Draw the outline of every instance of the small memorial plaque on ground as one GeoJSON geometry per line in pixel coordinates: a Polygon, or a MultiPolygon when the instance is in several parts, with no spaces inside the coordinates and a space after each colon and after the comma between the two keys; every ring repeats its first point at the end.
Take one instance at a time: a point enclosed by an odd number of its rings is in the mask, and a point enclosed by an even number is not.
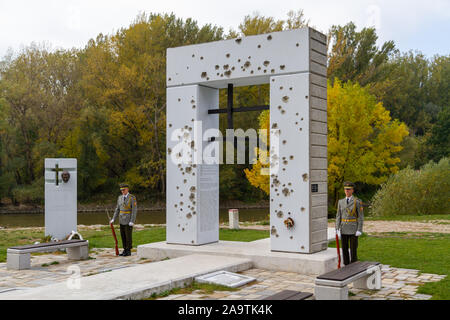
{"type": "Polygon", "coordinates": [[[256,280],[255,278],[239,274],[226,271],[218,271],[215,272],[196,277],[195,280],[200,283],[207,283],[221,285],[234,288],[239,287],[246,284],[256,280]]]}

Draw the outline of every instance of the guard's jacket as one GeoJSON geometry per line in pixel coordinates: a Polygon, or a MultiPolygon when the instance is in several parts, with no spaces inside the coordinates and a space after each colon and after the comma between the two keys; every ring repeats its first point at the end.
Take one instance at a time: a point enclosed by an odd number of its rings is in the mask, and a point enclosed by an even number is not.
{"type": "Polygon", "coordinates": [[[361,200],[357,198],[353,195],[348,204],[347,205],[346,198],[338,200],[338,205],[336,219],[336,230],[341,229],[341,234],[350,235],[354,235],[358,230],[362,233],[364,217],[361,202],[361,200]]]}
{"type": "Polygon", "coordinates": [[[119,195],[117,202],[117,206],[114,213],[113,220],[115,220],[119,215],[119,223],[122,225],[128,225],[130,222],[135,223],[137,212],[137,203],[136,198],[133,194],[128,194],[125,202],[123,195],[119,195]]]}

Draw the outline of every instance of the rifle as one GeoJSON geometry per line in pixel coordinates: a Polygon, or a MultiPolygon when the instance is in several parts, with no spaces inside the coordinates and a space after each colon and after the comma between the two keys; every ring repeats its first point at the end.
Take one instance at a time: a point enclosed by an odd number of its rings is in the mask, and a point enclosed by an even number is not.
{"type": "MultiPolygon", "coordinates": [[[[115,243],[115,251],[117,257],[119,255],[118,242],[115,231],[114,227],[112,223],[110,223],[110,225],[114,239],[115,243]]],[[[110,216],[109,215],[108,209],[105,209],[106,212],[108,217],[108,222],[112,221],[111,220],[110,216]]]]}
{"type": "Polygon", "coordinates": [[[340,253],[339,238],[337,232],[336,235],[336,244],[338,259],[338,270],[341,266],[341,257],[340,253]]]}

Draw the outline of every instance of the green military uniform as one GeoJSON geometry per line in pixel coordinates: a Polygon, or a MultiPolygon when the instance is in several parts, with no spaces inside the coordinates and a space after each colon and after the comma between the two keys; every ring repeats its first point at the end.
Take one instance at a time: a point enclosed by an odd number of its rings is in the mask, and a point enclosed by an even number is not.
{"type": "MultiPolygon", "coordinates": [[[[118,197],[117,204],[112,221],[114,221],[119,215],[120,230],[124,251],[124,255],[131,255],[132,243],[132,234],[133,226],[135,222],[137,214],[137,204],[136,197],[129,193],[126,195],[121,195],[118,197]]],[[[128,188],[128,185],[122,183],[121,188],[128,188]]]]}
{"type": "MultiPolygon", "coordinates": [[[[343,256],[345,265],[357,261],[357,254],[358,238],[355,234],[357,232],[362,233],[364,219],[361,200],[353,195],[349,198],[339,199],[336,217],[336,230],[340,230],[341,235],[343,256]],[[350,242],[351,262],[349,258],[349,241],[350,242]]],[[[348,182],[344,184],[344,188],[353,188],[355,184],[348,182]]]]}

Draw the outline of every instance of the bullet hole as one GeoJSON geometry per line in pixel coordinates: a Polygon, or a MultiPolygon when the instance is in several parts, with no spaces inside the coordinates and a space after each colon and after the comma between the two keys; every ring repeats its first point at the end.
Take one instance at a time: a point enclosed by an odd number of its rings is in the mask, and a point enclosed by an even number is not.
{"type": "Polygon", "coordinates": [[[210,80],[209,76],[208,78],[207,76],[206,80],[210,80]]]}
{"type": "Polygon", "coordinates": [[[219,65],[215,65],[215,69],[217,70],[221,67],[219,65]]]}
{"type": "Polygon", "coordinates": [[[271,230],[271,234],[274,235],[278,232],[277,231],[274,225],[273,227],[272,225],[271,230]]]}
{"type": "Polygon", "coordinates": [[[190,213],[189,212],[186,216],[187,220],[188,219],[192,218],[192,214],[190,213]]]}
{"type": "Polygon", "coordinates": [[[285,144],[286,144],[287,141],[285,140],[284,139],[282,143],[285,144]]]}
{"type": "Polygon", "coordinates": [[[196,211],[193,211],[192,214],[195,215],[196,213],[196,211]]]}
{"type": "MultiPolygon", "coordinates": [[[[273,183],[275,186],[279,186],[280,185],[280,181],[276,178],[273,179],[273,183]]],[[[275,190],[276,192],[276,189],[275,190]]]]}
{"type": "Polygon", "coordinates": [[[291,241],[293,238],[293,236],[290,236],[291,241]]]}
{"type": "Polygon", "coordinates": [[[185,179],[184,178],[183,183],[187,183],[187,179],[185,179]]]}
{"type": "Polygon", "coordinates": [[[234,41],[238,44],[240,44],[242,40],[241,38],[238,38],[234,41]]]}
{"type": "Polygon", "coordinates": [[[280,90],[283,90],[283,86],[280,86],[280,90]]]}
{"type": "Polygon", "coordinates": [[[207,76],[207,72],[202,72],[201,77],[202,78],[206,78],[207,76]]]}
{"type": "Polygon", "coordinates": [[[200,60],[203,60],[203,56],[202,57],[201,55],[200,60]]]}
{"type": "Polygon", "coordinates": [[[282,108],[281,104],[280,106],[279,104],[278,109],[281,110],[282,108]]]}
{"type": "MultiPolygon", "coordinates": [[[[292,154],[290,157],[290,160],[293,160],[294,158],[294,156],[292,154]]],[[[290,182],[289,185],[291,185],[290,182]]]]}
{"type": "Polygon", "coordinates": [[[284,215],[282,211],[278,211],[277,213],[277,217],[280,218],[282,218],[284,215]]]}
{"type": "Polygon", "coordinates": [[[225,72],[224,71],[225,76],[230,77],[231,73],[231,71],[229,70],[225,72]]]}
{"type": "Polygon", "coordinates": [[[308,96],[306,94],[305,99],[308,99],[308,96]]]}
{"type": "Polygon", "coordinates": [[[279,204],[279,207],[282,207],[282,204],[279,204]]]}
{"type": "Polygon", "coordinates": [[[193,168],[197,168],[195,167],[198,165],[194,164],[192,166],[193,168]]]}
{"type": "Polygon", "coordinates": [[[187,172],[185,173],[189,173],[193,170],[192,169],[191,167],[186,167],[185,171],[187,172]]]}
{"type": "Polygon", "coordinates": [[[258,45],[257,48],[261,48],[261,45],[258,45]]]}
{"type": "Polygon", "coordinates": [[[223,77],[223,73],[219,76],[222,77],[223,77]]]}
{"type": "Polygon", "coordinates": [[[182,201],[178,204],[181,206],[183,206],[184,203],[182,201]]]}
{"type": "Polygon", "coordinates": [[[292,91],[294,89],[291,87],[288,89],[292,91]]]}
{"type": "Polygon", "coordinates": [[[281,110],[281,113],[284,114],[285,114],[285,110],[281,110]]]}
{"type": "Polygon", "coordinates": [[[176,186],[177,191],[179,188],[179,186],[176,186]]]}
{"type": "Polygon", "coordinates": [[[302,128],[299,128],[299,131],[302,131],[302,128]]]}
{"type": "Polygon", "coordinates": [[[178,102],[182,101],[180,100],[182,99],[178,98],[178,102]]]}
{"type": "MultiPolygon", "coordinates": [[[[261,67],[258,67],[258,70],[261,70],[261,67]]],[[[274,82],[274,79],[271,80],[274,82]]]]}
{"type": "Polygon", "coordinates": [[[296,116],[300,115],[298,114],[300,113],[296,113],[296,116]]]}
{"type": "Polygon", "coordinates": [[[234,65],[231,69],[233,72],[235,69],[234,65]]]}
{"type": "Polygon", "coordinates": [[[301,121],[305,120],[303,119],[305,118],[301,118],[301,121]]]}
{"type": "Polygon", "coordinates": [[[304,246],[301,246],[301,249],[304,249],[304,246]]]}
{"type": "MultiPolygon", "coordinates": [[[[292,185],[289,181],[288,185],[291,186],[292,185]]],[[[292,157],[292,156],[291,155],[291,157],[292,157]]]]}
{"type": "Polygon", "coordinates": [[[267,67],[270,63],[271,62],[267,60],[263,62],[263,65],[267,67]]]}
{"type": "Polygon", "coordinates": [[[244,67],[248,68],[251,64],[250,61],[246,61],[244,64],[244,67]]]}
{"type": "Polygon", "coordinates": [[[194,105],[193,104],[192,109],[195,109],[196,107],[196,105],[194,105]]]}
{"type": "Polygon", "coordinates": [[[248,59],[251,59],[251,56],[248,56],[248,59]]]}
{"type": "Polygon", "coordinates": [[[289,196],[290,194],[290,192],[288,188],[284,188],[282,191],[282,192],[284,195],[285,196],[289,196]]]}
{"type": "Polygon", "coordinates": [[[299,43],[296,43],[296,47],[299,47],[299,43]]]}
{"type": "Polygon", "coordinates": [[[272,125],[272,129],[276,129],[278,127],[277,123],[273,123],[272,125]]]}
{"type": "Polygon", "coordinates": [[[280,69],[283,70],[285,69],[285,65],[280,65],[280,69]]]}
{"type": "Polygon", "coordinates": [[[177,208],[179,206],[176,204],[174,204],[174,207],[177,208]]]}
{"type": "Polygon", "coordinates": [[[229,65],[227,64],[223,66],[223,69],[227,70],[229,67],[229,65]]]}
{"type": "Polygon", "coordinates": [[[193,193],[191,193],[189,198],[191,202],[192,201],[195,199],[195,194],[193,193]]]}
{"type": "Polygon", "coordinates": [[[272,36],[270,34],[267,38],[267,40],[270,40],[268,41],[272,40],[272,36]]]}
{"type": "Polygon", "coordinates": [[[298,122],[295,122],[296,125],[298,125],[298,122]]]}
{"type": "Polygon", "coordinates": [[[286,169],[284,168],[281,170],[286,171],[286,169]]]}
{"type": "Polygon", "coordinates": [[[178,224],[178,227],[180,227],[180,224],[178,224]]]}
{"type": "Polygon", "coordinates": [[[182,228],[183,233],[185,230],[185,228],[182,228]]]}
{"type": "Polygon", "coordinates": [[[229,58],[230,56],[229,52],[228,54],[227,52],[226,57],[229,58]]]}
{"type": "Polygon", "coordinates": [[[173,80],[169,77],[168,80],[169,81],[173,80]]]}
{"type": "Polygon", "coordinates": [[[271,69],[271,73],[275,73],[275,70],[273,69],[271,69]]]}
{"type": "Polygon", "coordinates": [[[191,141],[190,145],[192,149],[193,147],[194,149],[194,141],[191,141]]]}
{"type": "Polygon", "coordinates": [[[183,197],[183,193],[180,193],[180,197],[183,197]]]}
{"type": "Polygon", "coordinates": [[[254,72],[252,69],[250,73],[253,74],[254,72]]]}
{"type": "Polygon", "coordinates": [[[302,175],[303,181],[307,181],[308,179],[308,174],[306,173],[302,175]]]}
{"type": "MultiPolygon", "coordinates": [[[[238,61],[239,64],[241,61],[241,59],[236,60],[238,61]]],[[[242,67],[241,66],[241,68],[242,68],[242,67]]]]}
{"type": "Polygon", "coordinates": [[[191,243],[194,244],[194,240],[192,240],[191,243]]]}
{"type": "Polygon", "coordinates": [[[168,154],[170,155],[172,151],[172,149],[170,148],[168,148],[168,154]]]}
{"type": "Polygon", "coordinates": [[[289,98],[288,96],[285,96],[282,98],[283,102],[288,102],[289,98]]]}

